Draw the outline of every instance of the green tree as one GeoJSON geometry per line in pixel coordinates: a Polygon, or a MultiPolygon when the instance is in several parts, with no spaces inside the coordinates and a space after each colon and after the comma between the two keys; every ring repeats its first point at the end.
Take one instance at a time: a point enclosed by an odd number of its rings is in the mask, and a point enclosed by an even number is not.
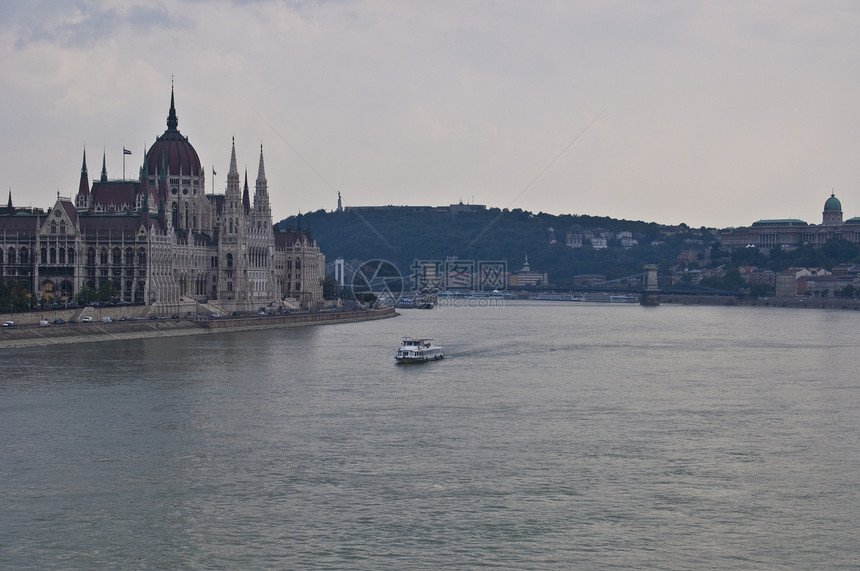
{"type": "Polygon", "coordinates": [[[105,280],[99,287],[97,293],[97,299],[100,301],[111,301],[117,293],[117,288],[115,283],[111,280],[105,280]]]}
{"type": "Polygon", "coordinates": [[[758,283],[756,284],[750,284],[750,292],[753,297],[758,298],[768,297],[774,295],[774,288],[765,284],[758,283]]]}
{"type": "Polygon", "coordinates": [[[327,300],[332,300],[338,298],[338,291],[339,285],[337,281],[331,275],[326,275],[323,282],[323,298],[327,300]]]}

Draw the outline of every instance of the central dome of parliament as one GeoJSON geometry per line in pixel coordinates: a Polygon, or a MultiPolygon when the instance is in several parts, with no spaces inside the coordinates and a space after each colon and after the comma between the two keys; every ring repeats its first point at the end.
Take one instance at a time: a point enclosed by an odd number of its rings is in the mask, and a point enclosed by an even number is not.
{"type": "Polygon", "coordinates": [[[178,121],[175,109],[173,92],[171,89],[171,99],[166,131],[162,134],[150,148],[146,154],[145,164],[149,175],[158,175],[164,170],[168,176],[179,176],[179,175],[196,177],[202,174],[201,164],[197,152],[186,137],[182,136],[178,129],[178,121]]]}

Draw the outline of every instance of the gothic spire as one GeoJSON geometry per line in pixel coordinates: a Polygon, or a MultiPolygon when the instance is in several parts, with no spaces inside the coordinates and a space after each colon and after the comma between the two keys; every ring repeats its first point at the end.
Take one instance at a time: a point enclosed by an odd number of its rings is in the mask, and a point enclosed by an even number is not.
{"type": "Polygon", "coordinates": [[[174,102],[174,91],[172,83],[171,86],[171,96],[169,114],[167,119],[167,123],[168,131],[178,131],[178,119],[176,113],[174,102]]]}
{"type": "Polygon", "coordinates": [[[233,211],[238,211],[240,208],[241,190],[240,183],[240,176],[238,172],[237,165],[235,143],[235,136],[232,141],[230,164],[229,170],[227,176],[227,185],[225,193],[228,208],[233,211]]]}
{"type": "Polygon", "coordinates": [[[101,182],[107,182],[108,178],[107,179],[106,162],[106,150],[103,154],[103,163],[101,175],[101,182]]]}
{"type": "Polygon", "coordinates": [[[260,157],[257,177],[256,182],[258,188],[267,184],[265,172],[263,153],[263,147],[261,143],[260,148],[260,157]]]}
{"type": "Polygon", "coordinates": [[[228,179],[231,175],[235,175],[238,177],[237,163],[236,159],[235,142],[235,137],[233,137],[230,164],[228,175],[228,179]]]}
{"type": "Polygon", "coordinates": [[[263,216],[270,216],[269,200],[265,170],[262,143],[260,149],[260,156],[257,179],[255,188],[254,207],[256,212],[263,216]]]}
{"type": "Polygon", "coordinates": [[[89,184],[88,173],[86,163],[86,156],[84,148],[83,155],[79,188],[78,194],[82,197],[86,197],[89,193],[89,184]]]}
{"type": "Polygon", "coordinates": [[[248,180],[247,169],[246,167],[245,174],[243,196],[243,203],[244,211],[246,214],[250,212],[250,202],[248,180]]]}

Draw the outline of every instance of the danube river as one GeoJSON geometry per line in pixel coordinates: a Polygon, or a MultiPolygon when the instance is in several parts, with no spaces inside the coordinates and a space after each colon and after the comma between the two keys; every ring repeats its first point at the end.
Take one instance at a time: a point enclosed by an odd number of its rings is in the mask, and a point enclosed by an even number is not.
{"type": "Polygon", "coordinates": [[[213,335],[5,350],[0,378],[0,567],[19,569],[283,568],[374,569],[499,568],[819,569],[860,567],[860,393],[858,312],[739,307],[692,307],[509,301],[502,307],[445,307],[435,310],[404,310],[399,318],[371,322],[213,335]],[[422,365],[395,366],[393,355],[402,335],[430,336],[446,347],[447,359],[422,365]]]}

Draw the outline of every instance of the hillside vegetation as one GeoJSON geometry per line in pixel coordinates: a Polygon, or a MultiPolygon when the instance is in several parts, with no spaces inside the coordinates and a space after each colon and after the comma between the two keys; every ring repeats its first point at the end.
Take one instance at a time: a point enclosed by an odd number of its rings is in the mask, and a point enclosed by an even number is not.
{"type": "Polygon", "coordinates": [[[711,233],[703,229],[695,230],[685,226],[667,227],[652,223],[589,216],[536,214],[521,210],[490,209],[485,211],[452,213],[436,211],[420,211],[407,207],[391,207],[377,210],[347,210],[343,212],[318,211],[288,218],[279,223],[283,227],[309,229],[328,261],[341,257],[351,263],[380,259],[391,261],[405,273],[415,260],[444,260],[453,256],[463,260],[486,261],[507,261],[509,271],[520,270],[527,255],[531,270],[548,274],[551,282],[563,285],[579,274],[604,274],[610,279],[640,273],[644,263],[658,263],[665,260],[675,261],[684,249],[714,242],[711,233]],[[610,238],[605,249],[594,250],[588,242],[580,249],[565,246],[565,236],[569,229],[579,232],[602,233],[610,238]],[[639,244],[625,249],[616,237],[621,232],[630,232],[639,244]]]}

